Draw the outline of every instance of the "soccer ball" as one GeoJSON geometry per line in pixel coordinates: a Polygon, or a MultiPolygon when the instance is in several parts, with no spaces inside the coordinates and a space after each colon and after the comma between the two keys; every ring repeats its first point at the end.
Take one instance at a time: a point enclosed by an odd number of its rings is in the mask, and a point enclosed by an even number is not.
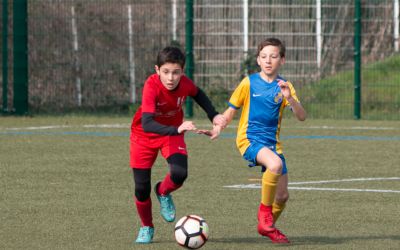
{"type": "Polygon", "coordinates": [[[209,228],[205,220],[199,216],[193,215],[188,215],[183,217],[176,223],[175,228],[175,237],[178,244],[184,247],[191,249],[197,249],[203,246],[206,242],[209,236],[209,228]]]}

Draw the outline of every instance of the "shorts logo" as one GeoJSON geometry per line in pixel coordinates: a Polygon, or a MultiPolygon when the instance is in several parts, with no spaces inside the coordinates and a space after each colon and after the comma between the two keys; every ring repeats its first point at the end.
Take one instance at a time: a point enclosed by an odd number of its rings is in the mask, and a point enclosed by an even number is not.
{"type": "Polygon", "coordinates": [[[254,92],[252,96],[255,97],[263,96],[260,94],[256,94],[254,92]]]}

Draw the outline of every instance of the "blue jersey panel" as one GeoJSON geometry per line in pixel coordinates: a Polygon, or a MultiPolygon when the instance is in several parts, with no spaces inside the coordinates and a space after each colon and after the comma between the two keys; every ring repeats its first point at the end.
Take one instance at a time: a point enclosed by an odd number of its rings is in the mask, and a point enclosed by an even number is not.
{"type": "Polygon", "coordinates": [[[280,109],[282,104],[283,98],[278,82],[275,79],[272,83],[267,82],[261,78],[259,73],[256,73],[249,76],[250,82],[250,97],[249,122],[247,130],[247,138],[251,141],[256,141],[264,145],[275,146],[277,142],[277,135],[278,125],[280,118],[280,109]]]}

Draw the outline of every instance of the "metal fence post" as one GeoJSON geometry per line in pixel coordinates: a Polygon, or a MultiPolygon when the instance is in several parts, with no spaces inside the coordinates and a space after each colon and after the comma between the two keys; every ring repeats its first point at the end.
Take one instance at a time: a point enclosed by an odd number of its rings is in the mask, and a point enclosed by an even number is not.
{"type": "MultiPolygon", "coordinates": [[[[248,39],[249,35],[248,28],[248,0],[243,0],[243,49],[244,59],[246,59],[248,55],[248,39]]],[[[247,73],[246,71],[245,73],[247,73]]]]}
{"type": "Polygon", "coordinates": [[[3,10],[2,14],[3,16],[3,20],[2,41],[3,45],[2,50],[2,78],[3,82],[2,89],[2,94],[3,100],[2,109],[3,113],[8,111],[8,0],[3,0],[3,7],[2,5],[3,10]]]}
{"type": "Polygon", "coordinates": [[[399,0],[394,0],[393,16],[394,20],[394,44],[395,52],[398,52],[399,50],[399,0]]]}
{"type": "MultiPolygon", "coordinates": [[[[194,66],[193,49],[193,0],[186,0],[186,10],[185,41],[186,59],[185,74],[186,74],[188,78],[193,79],[194,66]]],[[[185,116],[189,118],[193,116],[193,101],[189,96],[186,100],[186,105],[185,116]]]]}
{"type": "Polygon", "coordinates": [[[355,0],[355,8],[354,13],[355,17],[354,24],[354,119],[361,119],[361,0],[355,0]]]}
{"type": "Polygon", "coordinates": [[[129,40],[128,38],[129,50],[129,69],[130,89],[130,103],[135,105],[136,101],[136,90],[135,69],[134,53],[133,36],[133,26],[132,9],[132,5],[128,5],[128,34],[129,40]]]}
{"type": "Polygon", "coordinates": [[[321,66],[322,50],[322,36],[321,17],[321,11],[322,9],[321,4],[321,0],[316,0],[316,36],[317,54],[317,61],[318,73],[318,77],[320,77],[321,66]]]}
{"type": "Polygon", "coordinates": [[[13,73],[14,85],[13,83],[14,96],[13,101],[14,105],[15,113],[20,115],[27,114],[28,110],[28,50],[27,45],[28,41],[27,30],[27,0],[14,0],[13,5],[13,73]]]}

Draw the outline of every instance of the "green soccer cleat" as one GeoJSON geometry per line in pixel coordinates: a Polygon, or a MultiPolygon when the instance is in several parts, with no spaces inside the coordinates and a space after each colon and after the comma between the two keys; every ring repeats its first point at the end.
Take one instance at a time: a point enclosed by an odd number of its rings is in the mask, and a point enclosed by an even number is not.
{"type": "Polygon", "coordinates": [[[160,195],[157,190],[159,185],[160,185],[160,181],[155,187],[155,191],[157,198],[160,203],[160,211],[161,215],[165,221],[169,222],[173,222],[175,220],[176,212],[175,206],[171,195],[170,194],[166,195],[160,195]]]}
{"type": "Polygon", "coordinates": [[[153,238],[154,232],[154,228],[147,226],[145,226],[140,228],[137,239],[136,238],[136,243],[143,244],[147,244],[151,243],[153,238]]]}

